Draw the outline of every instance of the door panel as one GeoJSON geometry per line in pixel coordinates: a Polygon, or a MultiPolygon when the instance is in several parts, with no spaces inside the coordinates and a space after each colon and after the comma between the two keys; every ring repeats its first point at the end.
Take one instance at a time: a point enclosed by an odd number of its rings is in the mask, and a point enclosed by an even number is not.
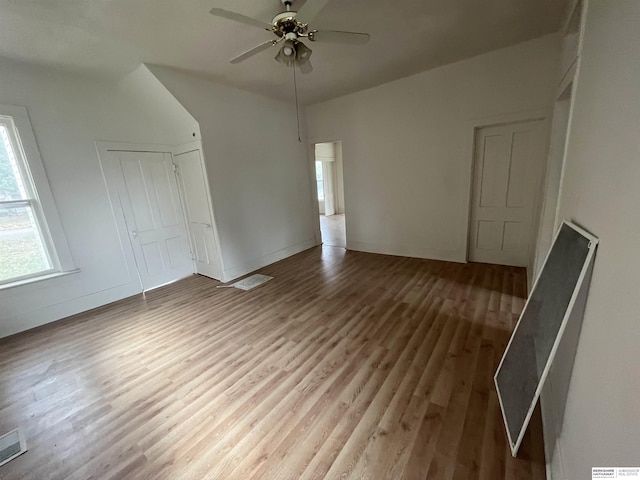
{"type": "Polygon", "coordinates": [[[482,169],[480,193],[481,191],[480,206],[485,207],[497,207],[503,205],[507,183],[506,175],[508,175],[508,166],[505,162],[507,161],[508,155],[507,145],[502,136],[496,135],[488,135],[483,138],[482,151],[482,160],[481,167],[482,169]]]}
{"type": "MultiPolygon", "coordinates": [[[[145,231],[154,229],[154,223],[147,191],[143,178],[142,167],[139,162],[133,161],[124,161],[119,160],[125,183],[126,193],[128,195],[129,203],[133,216],[132,221],[138,231],[145,231]]],[[[118,152],[121,156],[124,152],[118,152]]]]}
{"type": "Polygon", "coordinates": [[[487,250],[492,250],[499,249],[502,241],[502,223],[494,221],[479,221],[478,224],[477,237],[476,244],[478,249],[487,250]]]}
{"type": "Polygon", "coordinates": [[[195,255],[199,262],[209,265],[210,264],[217,264],[215,243],[212,232],[212,228],[208,225],[194,223],[191,226],[191,238],[195,251],[195,255]]]}
{"type": "Polygon", "coordinates": [[[523,222],[515,222],[505,221],[504,224],[504,228],[503,243],[502,247],[505,252],[517,252],[524,241],[523,234],[523,222]]]}
{"type": "MultiPolygon", "coordinates": [[[[138,264],[144,269],[144,273],[149,276],[157,275],[162,273],[165,267],[162,259],[162,255],[158,243],[154,242],[154,243],[141,243],[142,257],[143,261],[138,264]]],[[[145,290],[147,289],[148,281],[146,286],[144,284],[145,290]]]]}
{"type": "Polygon", "coordinates": [[[186,230],[170,154],[154,152],[115,152],[124,179],[120,193],[123,211],[140,277],[145,291],[193,273],[193,264],[186,239],[186,230]]]}
{"type": "Polygon", "coordinates": [[[213,217],[209,204],[209,196],[199,149],[176,155],[175,160],[178,167],[178,176],[184,201],[190,236],[190,243],[194,258],[197,273],[216,279],[221,279],[221,271],[218,251],[216,242],[213,217]]]}
{"type": "Polygon", "coordinates": [[[537,198],[544,156],[542,124],[541,120],[515,124],[495,126],[478,129],[476,133],[474,157],[474,171],[470,227],[469,260],[488,263],[522,266],[527,266],[530,258],[533,228],[537,198]]]}
{"type": "Polygon", "coordinates": [[[148,168],[153,181],[153,193],[155,196],[155,201],[153,204],[159,218],[159,224],[163,227],[168,227],[185,224],[181,216],[181,208],[175,185],[175,175],[173,171],[173,164],[155,162],[144,162],[143,169],[148,168]]]}
{"type": "Polygon", "coordinates": [[[532,132],[514,132],[511,144],[511,161],[509,167],[509,173],[507,191],[507,207],[515,207],[526,208],[526,204],[528,200],[527,177],[527,166],[532,161],[531,156],[533,146],[531,144],[532,132]]]}
{"type": "Polygon", "coordinates": [[[169,257],[169,268],[179,268],[189,263],[192,263],[192,259],[184,255],[184,252],[189,252],[189,247],[184,236],[180,234],[180,236],[173,237],[166,240],[167,249],[169,257]]]}

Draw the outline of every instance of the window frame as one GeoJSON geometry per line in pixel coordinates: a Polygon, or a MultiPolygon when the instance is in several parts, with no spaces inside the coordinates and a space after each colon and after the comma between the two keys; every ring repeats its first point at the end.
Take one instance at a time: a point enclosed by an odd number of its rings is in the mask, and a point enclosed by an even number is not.
{"type": "Polygon", "coordinates": [[[10,278],[0,281],[0,289],[6,288],[76,271],[49,184],[26,108],[18,106],[0,104],[0,122],[7,127],[8,135],[13,147],[25,191],[30,198],[17,200],[1,201],[2,205],[13,204],[20,206],[30,206],[34,215],[38,232],[51,268],[23,276],[10,278]]]}

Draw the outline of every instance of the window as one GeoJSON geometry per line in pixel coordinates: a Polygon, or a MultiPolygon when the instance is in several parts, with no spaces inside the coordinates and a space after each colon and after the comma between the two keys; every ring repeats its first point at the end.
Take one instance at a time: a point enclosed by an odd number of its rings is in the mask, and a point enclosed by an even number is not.
{"type": "Polygon", "coordinates": [[[62,232],[42,165],[25,109],[0,105],[0,287],[15,282],[52,274],[72,267],[64,238],[60,238],[58,242],[63,243],[64,265],[58,256],[47,220],[50,214],[60,236],[62,232]],[[47,211],[44,209],[41,192],[48,201],[47,211]],[[36,175],[40,181],[36,183],[36,175]]]}
{"type": "Polygon", "coordinates": [[[315,161],[316,172],[317,194],[319,201],[324,201],[324,189],[322,171],[322,161],[315,161]]]}

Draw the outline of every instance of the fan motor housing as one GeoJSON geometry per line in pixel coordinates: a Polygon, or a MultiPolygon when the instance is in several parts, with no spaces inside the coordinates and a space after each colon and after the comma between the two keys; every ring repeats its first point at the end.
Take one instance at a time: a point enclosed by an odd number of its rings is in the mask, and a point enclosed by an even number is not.
{"type": "Polygon", "coordinates": [[[288,12],[283,12],[275,16],[272,22],[272,30],[278,37],[285,37],[287,34],[292,33],[299,35],[305,34],[308,28],[308,24],[305,24],[298,21],[296,17],[297,13],[293,11],[286,11],[288,12]]]}

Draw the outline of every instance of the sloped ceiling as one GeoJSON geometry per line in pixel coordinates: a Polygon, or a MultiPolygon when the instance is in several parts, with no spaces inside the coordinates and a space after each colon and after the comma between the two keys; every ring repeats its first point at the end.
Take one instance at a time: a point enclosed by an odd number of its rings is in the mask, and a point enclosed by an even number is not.
{"type": "MultiPolygon", "coordinates": [[[[118,77],[130,72],[141,63],[159,64],[205,76],[218,82],[282,99],[292,99],[292,71],[273,60],[275,48],[262,53],[238,65],[230,65],[229,59],[270,38],[269,32],[211,16],[207,12],[215,6],[268,21],[283,8],[278,0],[2,0],[0,4],[0,55],[58,67],[118,77]]],[[[312,43],[314,72],[298,78],[302,101],[308,104],[328,99],[550,33],[558,30],[567,0],[331,0],[312,22],[312,28],[363,31],[371,34],[371,41],[366,46],[346,46],[312,43]]],[[[305,1],[299,0],[293,7],[300,7],[305,1]]]]}

